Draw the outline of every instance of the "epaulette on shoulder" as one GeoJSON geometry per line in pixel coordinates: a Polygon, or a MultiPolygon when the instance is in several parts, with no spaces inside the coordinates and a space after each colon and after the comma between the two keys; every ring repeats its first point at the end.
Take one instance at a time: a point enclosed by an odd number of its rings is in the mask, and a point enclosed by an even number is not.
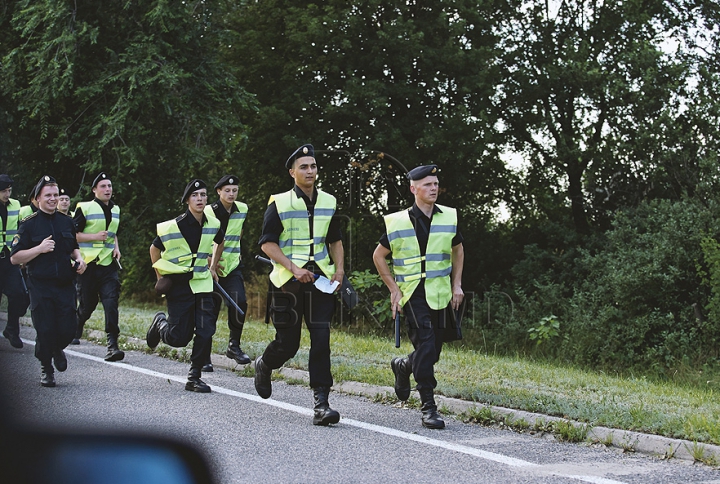
{"type": "Polygon", "coordinates": [[[184,213],[177,217],[175,219],[176,222],[179,222],[185,218],[187,214],[187,212],[184,213]]]}
{"type": "Polygon", "coordinates": [[[40,212],[36,211],[22,219],[20,222],[24,222],[31,219],[36,216],[40,212]]]}

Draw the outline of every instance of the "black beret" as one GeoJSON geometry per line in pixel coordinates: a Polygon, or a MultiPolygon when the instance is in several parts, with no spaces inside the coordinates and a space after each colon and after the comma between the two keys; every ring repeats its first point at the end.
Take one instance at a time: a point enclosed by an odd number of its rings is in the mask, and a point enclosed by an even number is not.
{"type": "Polygon", "coordinates": [[[287,160],[285,164],[286,169],[290,169],[295,160],[302,157],[314,157],[314,150],[313,145],[309,144],[305,144],[297,149],[287,160]]]}
{"type": "Polygon", "coordinates": [[[184,191],[183,198],[182,196],[181,202],[185,202],[193,192],[207,187],[204,181],[199,179],[194,179],[189,182],[184,191]]]}
{"type": "Polygon", "coordinates": [[[12,178],[8,175],[6,174],[0,174],[0,191],[4,190],[8,188],[12,187],[13,182],[12,178]]]}
{"type": "Polygon", "coordinates": [[[37,190],[37,185],[34,185],[30,191],[29,194],[29,200],[31,201],[36,198],[37,190]]]}
{"type": "Polygon", "coordinates": [[[431,175],[436,176],[439,170],[436,165],[423,165],[415,168],[411,170],[407,173],[407,178],[410,180],[420,180],[426,177],[431,175]]]}
{"type": "Polygon", "coordinates": [[[100,172],[96,177],[94,180],[91,188],[95,188],[98,184],[101,181],[107,179],[109,180],[109,176],[104,172],[100,172]]]}
{"type": "Polygon", "coordinates": [[[50,184],[57,184],[56,180],[50,176],[46,175],[40,178],[40,179],[31,193],[31,197],[36,198],[41,191],[44,186],[50,184]]]}
{"type": "Polygon", "coordinates": [[[217,182],[214,188],[216,189],[216,190],[221,188],[226,185],[238,185],[239,183],[238,177],[237,177],[233,175],[225,175],[217,182]]]}
{"type": "Polygon", "coordinates": [[[59,196],[68,196],[69,198],[69,195],[65,189],[63,188],[59,188],[59,196]]]}

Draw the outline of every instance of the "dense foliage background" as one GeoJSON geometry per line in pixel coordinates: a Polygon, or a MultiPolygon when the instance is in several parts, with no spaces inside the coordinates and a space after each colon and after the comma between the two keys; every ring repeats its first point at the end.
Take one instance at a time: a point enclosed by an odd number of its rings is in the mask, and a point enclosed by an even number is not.
{"type": "MultiPolygon", "coordinates": [[[[495,0],[391,1],[187,1],[139,0],[80,2],[53,0],[0,0],[0,170],[16,178],[14,196],[25,203],[30,186],[43,174],[50,173],[79,200],[89,197],[89,183],[101,169],[110,173],[123,214],[120,237],[124,258],[123,293],[139,298],[153,287],[147,251],[156,223],[183,211],[178,199],[187,180],[198,176],[211,183],[229,171],[242,177],[241,199],[250,205],[244,246],[246,260],[252,260],[268,195],[291,186],[282,162],[299,145],[309,141],[317,147],[321,186],[339,197],[350,267],[370,309],[362,318],[385,319],[383,290],[372,276],[371,253],[382,230],[381,215],[411,202],[402,173],[418,164],[435,163],[441,167],[441,203],[459,207],[466,250],[464,286],[471,298],[464,344],[484,351],[525,354],[609,369],[649,368],[665,374],[680,368],[720,367],[720,248],[715,240],[720,229],[718,147],[719,140],[720,7],[714,2],[633,0],[621,2],[495,0]]],[[[266,271],[249,263],[247,273],[266,271]]]]}

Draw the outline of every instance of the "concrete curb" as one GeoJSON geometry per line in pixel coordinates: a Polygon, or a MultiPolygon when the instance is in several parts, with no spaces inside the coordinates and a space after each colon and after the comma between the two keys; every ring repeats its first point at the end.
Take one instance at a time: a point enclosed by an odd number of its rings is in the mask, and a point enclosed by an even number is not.
{"type": "MultiPolygon", "coordinates": [[[[720,463],[720,446],[661,436],[597,426],[589,427],[584,423],[547,415],[500,407],[437,395],[436,400],[439,408],[444,412],[450,412],[455,415],[489,408],[493,414],[501,416],[508,421],[516,421],[523,420],[529,424],[529,429],[537,426],[541,428],[552,422],[567,422],[579,428],[587,428],[586,443],[597,443],[631,452],[636,452],[664,459],[676,458],[681,460],[720,463]]],[[[361,396],[372,399],[377,397],[390,396],[394,398],[394,388],[357,382],[342,382],[334,385],[333,390],[345,394],[361,396]]],[[[229,370],[241,369],[248,365],[240,365],[223,354],[211,355],[213,366],[229,370]]],[[[277,370],[284,378],[308,382],[309,378],[307,371],[289,368],[282,368],[277,370]]],[[[128,336],[125,341],[142,349],[146,344],[144,340],[128,336]]],[[[93,340],[104,340],[106,336],[102,331],[90,330],[88,334],[93,340]]],[[[32,326],[30,318],[21,318],[21,324],[32,326]]],[[[539,431],[533,435],[541,437],[548,436],[547,432],[539,431]]],[[[7,314],[0,312],[0,317],[6,320],[7,314]]],[[[419,400],[417,392],[413,391],[412,396],[419,400]]]]}

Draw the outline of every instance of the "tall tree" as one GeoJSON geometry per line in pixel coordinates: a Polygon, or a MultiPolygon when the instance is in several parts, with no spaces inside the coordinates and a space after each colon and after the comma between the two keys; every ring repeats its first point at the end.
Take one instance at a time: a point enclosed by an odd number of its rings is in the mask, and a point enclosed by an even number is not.
{"type": "Polygon", "coordinates": [[[598,2],[581,0],[564,0],[556,2],[531,2],[518,0],[513,2],[516,8],[496,26],[502,54],[498,61],[501,67],[491,117],[501,125],[509,149],[521,154],[527,165],[524,188],[513,210],[527,213],[527,207],[544,212],[552,211],[557,200],[554,195],[561,191],[570,210],[575,231],[587,234],[592,222],[588,209],[589,203],[619,196],[612,188],[618,185],[633,185],[625,180],[646,177],[651,160],[666,148],[663,127],[675,118],[686,75],[686,65],[669,57],[661,48],[676,14],[667,1],[598,2]],[[595,190],[604,195],[597,198],[595,190]],[[549,199],[552,206],[543,205],[549,199]]]}

